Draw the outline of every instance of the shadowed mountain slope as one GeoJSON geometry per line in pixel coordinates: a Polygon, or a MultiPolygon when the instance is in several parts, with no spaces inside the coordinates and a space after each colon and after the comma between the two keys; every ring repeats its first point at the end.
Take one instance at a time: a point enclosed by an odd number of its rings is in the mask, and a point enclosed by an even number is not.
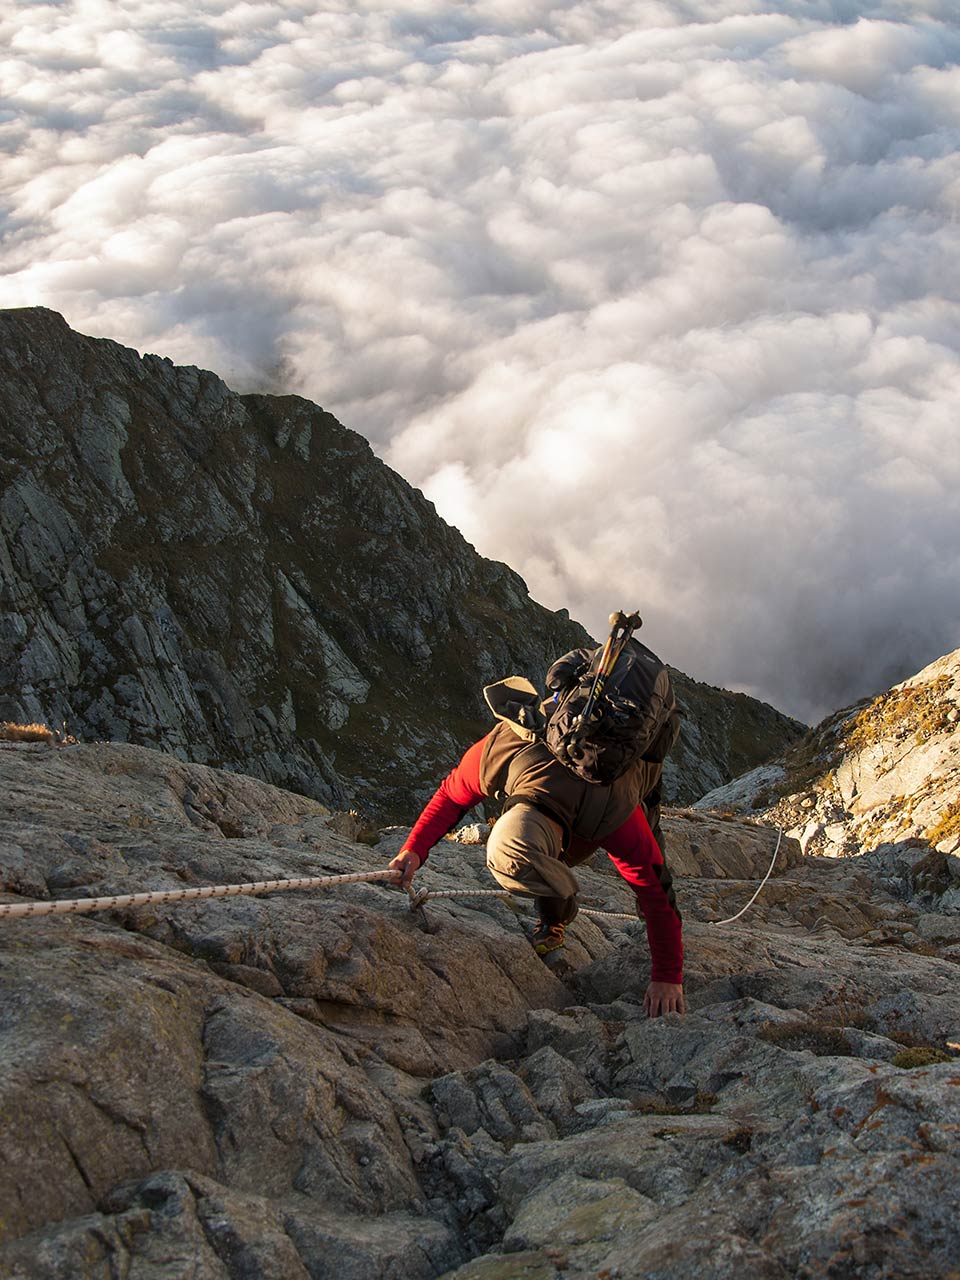
{"type": "MultiPolygon", "coordinates": [[[[314,404],[294,396],[235,395],[213,374],[77,334],[57,314],[41,308],[0,312],[0,604],[0,719],[48,721],[82,738],[121,740],[163,748],[183,758],[233,768],[325,801],[352,801],[380,814],[407,814],[489,722],[479,694],[482,684],[515,672],[539,679],[554,656],[587,640],[581,626],[532,602],[521,578],[506,566],[480,557],[420,494],[374,456],[367,442],[314,404]]],[[[668,780],[674,796],[687,801],[782,748],[799,726],[762,704],[687,681],[681,690],[690,718],[668,780]]]]}

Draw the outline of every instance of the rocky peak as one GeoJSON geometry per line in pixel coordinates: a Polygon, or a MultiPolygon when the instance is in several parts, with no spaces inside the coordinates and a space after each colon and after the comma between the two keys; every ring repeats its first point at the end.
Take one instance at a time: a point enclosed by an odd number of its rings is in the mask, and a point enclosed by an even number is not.
{"type": "Polygon", "coordinates": [[[779,758],[702,797],[696,807],[751,814],[763,821],[784,826],[808,852],[842,857],[888,846],[911,846],[944,855],[960,852],[960,654],[959,650],[940,658],[909,679],[877,696],[831,715],[779,758]]]}
{"type": "MultiPolygon", "coordinates": [[[[0,602],[0,719],[46,722],[83,738],[128,741],[162,748],[188,760],[230,767],[324,800],[407,814],[489,723],[479,692],[483,684],[514,672],[539,680],[553,657],[589,640],[581,626],[532,602],[521,578],[506,566],[480,557],[419,493],[375,457],[367,442],[317,406],[296,396],[235,395],[214,374],[75,333],[56,313],[34,308],[0,312],[0,602]]],[[[687,681],[682,690],[689,718],[669,781],[674,797],[687,801],[782,747],[800,728],[759,703],[687,681]]]]}

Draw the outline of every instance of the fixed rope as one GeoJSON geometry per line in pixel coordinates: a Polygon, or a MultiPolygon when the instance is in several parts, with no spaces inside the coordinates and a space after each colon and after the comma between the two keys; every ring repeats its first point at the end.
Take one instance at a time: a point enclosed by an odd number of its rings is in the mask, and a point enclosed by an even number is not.
{"type": "Polygon", "coordinates": [[[261,893],[323,888],[354,883],[381,881],[400,882],[401,872],[387,869],[381,871],[289,879],[279,879],[230,885],[208,886],[177,890],[155,891],[95,898],[0,904],[0,919],[19,918],[32,918],[51,915],[84,914],[106,910],[237,896],[250,896],[261,893]]]}
{"type": "MultiPolygon", "coordinates": [[[[410,886],[408,890],[412,910],[421,906],[430,899],[441,898],[497,896],[508,900],[512,896],[507,890],[438,890],[434,891],[423,889],[416,891],[410,886]]],[[[765,875],[750,899],[741,910],[731,917],[722,920],[705,922],[715,927],[725,926],[741,918],[754,903],[773,872],[783,837],[783,828],[780,826],[770,864],[765,875]]],[[[609,911],[580,907],[579,914],[609,919],[638,920],[637,914],[609,911]]]]}
{"type": "MultiPolygon", "coordinates": [[[[326,888],[354,883],[375,882],[399,883],[402,878],[400,871],[385,869],[377,871],[349,873],[319,877],[287,878],[237,884],[154,891],[104,897],[11,903],[0,903],[0,919],[31,918],[59,915],[77,915],[109,910],[288,891],[326,888]]],[[[494,896],[510,900],[513,895],[504,889],[415,890],[409,885],[408,892],[411,910],[415,910],[431,899],[494,896]]],[[[747,904],[735,915],[724,920],[709,922],[715,926],[730,924],[740,918],[752,905],[772,874],[784,832],[780,827],[772,860],[765,876],[747,904]]],[[[580,913],[589,916],[612,919],[637,920],[635,914],[581,907],[580,913]]]]}
{"type": "Polygon", "coordinates": [[[772,873],[783,836],[783,830],[781,826],[778,830],[778,836],[769,868],[766,874],[747,904],[735,915],[723,920],[710,922],[715,926],[720,926],[732,923],[741,917],[754,902],[769,879],[772,873]]]}

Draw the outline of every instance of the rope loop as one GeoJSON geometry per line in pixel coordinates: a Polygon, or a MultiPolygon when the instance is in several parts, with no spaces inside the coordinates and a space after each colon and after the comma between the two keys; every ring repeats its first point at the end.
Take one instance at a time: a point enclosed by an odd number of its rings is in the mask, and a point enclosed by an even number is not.
{"type": "Polygon", "coordinates": [[[772,859],[766,874],[747,904],[737,913],[733,916],[723,920],[709,922],[715,927],[729,924],[740,918],[752,905],[767,882],[772,873],[783,836],[783,830],[781,826],[778,830],[778,836],[772,859]]]}

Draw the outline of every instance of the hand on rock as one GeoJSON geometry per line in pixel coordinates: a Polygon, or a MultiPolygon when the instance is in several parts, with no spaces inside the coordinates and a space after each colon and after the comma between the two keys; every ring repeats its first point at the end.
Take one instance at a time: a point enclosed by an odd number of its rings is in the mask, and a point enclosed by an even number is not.
{"type": "Polygon", "coordinates": [[[402,849],[389,864],[389,869],[401,871],[402,878],[398,886],[405,891],[412,882],[414,874],[419,869],[421,862],[419,855],[411,850],[402,849]]]}
{"type": "Polygon", "coordinates": [[[644,997],[644,1007],[648,1017],[654,1017],[673,1012],[684,1014],[686,1010],[682,984],[677,984],[662,982],[650,982],[644,997]]]}

